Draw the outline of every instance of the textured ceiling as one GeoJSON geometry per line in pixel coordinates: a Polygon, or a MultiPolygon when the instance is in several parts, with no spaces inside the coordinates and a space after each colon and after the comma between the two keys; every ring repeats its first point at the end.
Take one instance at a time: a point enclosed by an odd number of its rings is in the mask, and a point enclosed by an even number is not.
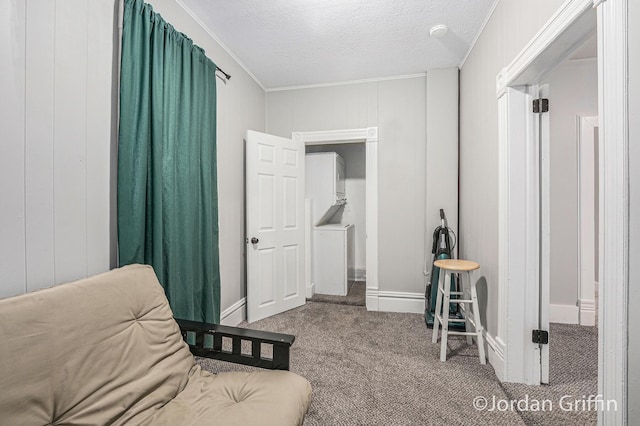
{"type": "Polygon", "coordinates": [[[202,22],[245,66],[267,89],[283,87],[396,76],[420,73],[430,69],[458,66],[468,50],[495,0],[224,0],[180,0],[181,4],[202,22]],[[442,39],[429,38],[429,30],[435,24],[446,24],[450,29],[442,39]]]}

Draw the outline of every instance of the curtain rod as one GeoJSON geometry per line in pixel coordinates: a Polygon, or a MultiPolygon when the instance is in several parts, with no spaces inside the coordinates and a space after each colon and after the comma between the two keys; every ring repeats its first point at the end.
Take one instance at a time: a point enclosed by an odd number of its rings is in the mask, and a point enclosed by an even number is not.
{"type": "Polygon", "coordinates": [[[221,72],[224,76],[227,81],[231,79],[231,75],[230,75],[220,68],[221,67],[216,66],[216,70],[221,72]]]}
{"type": "MultiPolygon", "coordinates": [[[[123,23],[124,11],[124,0],[118,0],[118,22],[119,36],[118,40],[119,44],[119,52],[121,48],[122,36],[123,23]]],[[[220,71],[224,76],[225,82],[231,79],[231,75],[230,75],[216,65],[216,71],[220,71]]],[[[118,60],[120,60],[120,55],[118,55],[118,60]]],[[[120,70],[120,67],[117,68],[120,70]]]]}

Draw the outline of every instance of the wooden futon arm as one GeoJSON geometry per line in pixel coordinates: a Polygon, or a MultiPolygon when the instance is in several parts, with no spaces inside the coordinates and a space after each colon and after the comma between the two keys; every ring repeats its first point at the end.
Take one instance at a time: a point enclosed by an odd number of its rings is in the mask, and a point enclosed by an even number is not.
{"type": "Polygon", "coordinates": [[[193,355],[264,368],[278,370],[289,370],[290,356],[290,348],[296,337],[292,335],[253,330],[186,320],[176,319],[181,331],[183,338],[188,344],[193,355]],[[263,344],[272,346],[272,357],[268,358],[262,352],[264,348],[263,344]],[[231,340],[231,351],[223,348],[223,337],[231,340]],[[242,350],[242,341],[251,342],[251,352],[242,350]],[[212,339],[205,340],[205,336],[212,336],[212,339]]]}

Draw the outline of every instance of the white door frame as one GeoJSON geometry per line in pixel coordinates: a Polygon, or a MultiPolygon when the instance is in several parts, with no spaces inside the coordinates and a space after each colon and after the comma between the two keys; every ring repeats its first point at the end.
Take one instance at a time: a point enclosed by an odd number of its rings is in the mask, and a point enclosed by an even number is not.
{"type": "Polygon", "coordinates": [[[626,415],[628,245],[628,210],[629,184],[628,179],[627,0],[567,0],[528,44],[497,77],[497,94],[499,109],[499,257],[499,300],[498,337],[505,341],[504,362],[496,371],[501,380],[535,384],[541,382],[535,366],[540,354],[536,345],[531,343],[531,331],[538,322],[537,306],[539,283],[539,160],[535,130],[532,125],[530,107],[532,98],[529,87],[540,82],[542,77],[562,61],[593,27],[592,8],[596,8],[598,28],[598,70],[600,129],[600,215],[602,219],[602,252],[600,280],[603,290],[600,295],[598,392],[605,401],[615,400],[617,411],[599,411],[599,424],[625,424],[626,415]]]}
{"type": "Polygon", "coordinates": [[[577,115],[576,120],[576,126],[578,161],[578,236],[578,293],[579,325],[594,326],[596,317],[595,294],[595,254],[597,250],[595,235],[595,177],[598,170],[595,166],[594,150],[595,138],[594,133],[599,124],[597,116],[577,115]]]}
{"type": "MultiPolygon", "coordinates": [[[[366,128],[328,131],[300,132],[292,132],[293,141],[302,141],[305,145],[318,145],[352,143],[366,143],[366,156],[365,160],[366,174],[365,186],[366,200],[366,302],[367,310],[374,311],[379,310],[378,293],[378,210],[378,127],[370,127],[366,128]]],[[[307,286],[307,294],[312,293],[312,284],[308,279],[307,286]]]]}
{"type": "MultiPolygon", "coordinates": [[[[539,187],[539,242],[540,246],[539,255],[539,289],[538,312],[539,316],[537,325],[539,329],[548,330],[551,313],[550,293],[551,288],[551,180],[550,113],[533,114],[535,126],[534,140],[538,143],[539,187]]],[[[549,345],[540,345],[533,349],[538,350],[535,354],[540,356],[539,366],[540,370],[539,379],[540,383],[549,384],[549,345]]],[[[537,98],[553,99],[550,93],[550,84],[541,84],[531,87],[530,93],[537,98]]]]}

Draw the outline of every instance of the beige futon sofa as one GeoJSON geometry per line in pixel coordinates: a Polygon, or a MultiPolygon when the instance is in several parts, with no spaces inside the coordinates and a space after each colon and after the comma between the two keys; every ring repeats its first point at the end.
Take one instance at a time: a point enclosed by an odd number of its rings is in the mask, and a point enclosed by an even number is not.
{"type": "MultiPolygon", "coordinates": [[[[311,388],[306,379],[287,371],[228,372],[214,375],[200,368],[183,338],[191,333],[197,342],[191,345],[192,350],[216,352],[203,345],[203,333],[198,333],[196,327],[181,331],[173,316],[163,290],[150,266],[132,265],[93,277],[0,301],[0,425],[276,425],[280,426],[301,424],[310,402],[311,388]]],[[[286,340],[286,335],[267,333],[266,340],[286,340]]],[[[215,347],[220,340],[213,329],[206,332],[213,337],[215,347]]],[[[255,358],[245,357],[248,364],[261,365],[255,358]]],[[[224,357],[243,356],[222,351],[224,357]]],[[[232,328],[221,327],[223,333],[233,333],[232,328]]],[[[289,368],[287,351],[285,368],[289,368]]]]}

